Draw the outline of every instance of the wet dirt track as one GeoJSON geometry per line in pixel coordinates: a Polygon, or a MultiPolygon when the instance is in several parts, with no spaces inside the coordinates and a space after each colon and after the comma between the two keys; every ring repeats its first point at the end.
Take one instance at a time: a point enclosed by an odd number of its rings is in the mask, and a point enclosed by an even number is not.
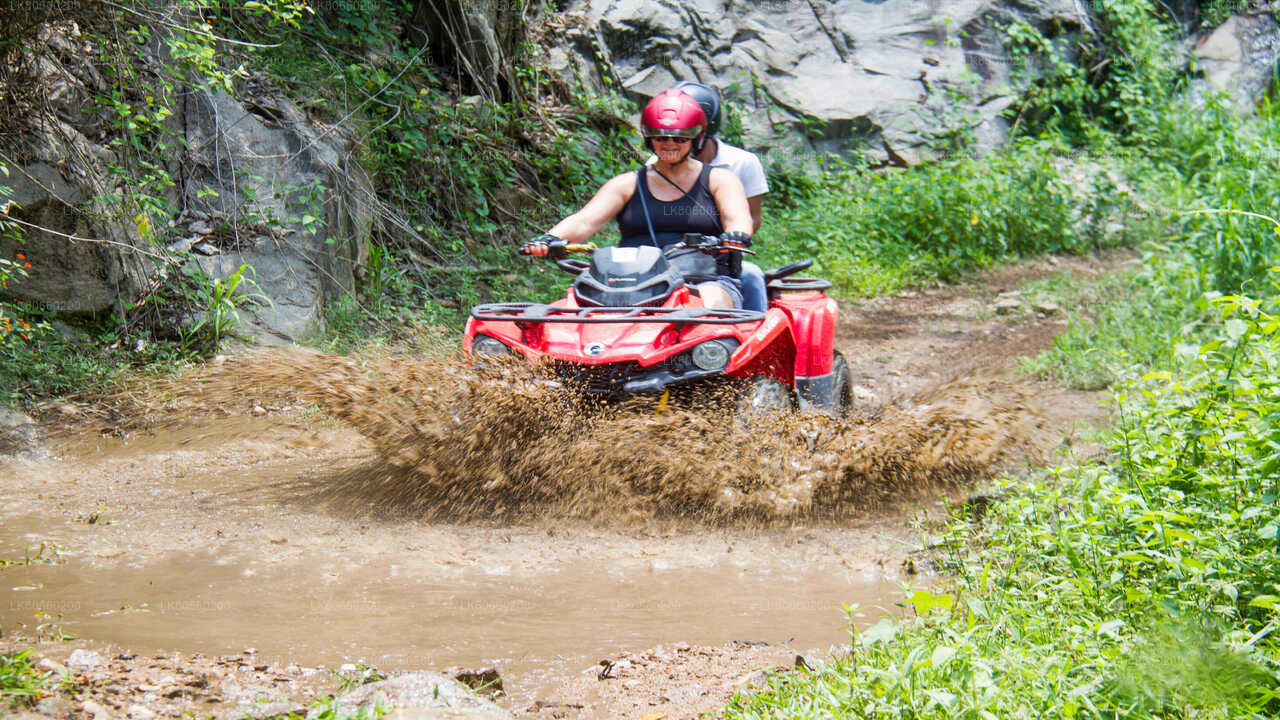
{"type": "Polygon", "coordinates": [[[656,710],[678,718],[716,707],[759,668],[790,665],[795,650],[825,649],[846,639],[841,603],[893,611],[907,553],[918,545],[906,520],[936,507],[942,492],[958,496],[1002,464],[1045,456],[1077,422],[1100,419],[1095,398],[1029,384],[1004,372],[1012,358],[1046,348],[1061,327],[1060,319],[1028,313],[1011,318],[993,316],[982,299],[1048,266],[988,277],[981,290],[954,288],[844,306],[837,344],[851,363],[863,410],[852,422],[797,417],[748,432],[708,413],[573,413],[550,389],[518,378],[476,380],[447,362],[269,353],[228,360],[168,389],[151,423],[114,438],[83,429],[53,444],[51,458],[0,460],[6,491],[0,503],[0,557],[20,562],[0,571],[4,635],[64,632],[138,652],[235,654],[250,646],[271,666],[335,667],[351,660],[386,670],[491,665],[503,672],[509,709],[531,716],[637,717],[656,710]],[[619,676],[600,681],[598,661],[631,653],[619,676]]]}

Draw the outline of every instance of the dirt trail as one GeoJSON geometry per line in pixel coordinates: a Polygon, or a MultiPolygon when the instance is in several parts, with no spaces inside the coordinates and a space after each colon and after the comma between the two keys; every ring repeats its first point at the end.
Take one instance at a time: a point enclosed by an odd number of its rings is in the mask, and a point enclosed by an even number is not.
{"type": "MultiPolygon", "coordinates": [[[[1000,466],[1047,457],[1076,426],[1102,418],[1095,396],[1040,386],[1007,372],[1013,359],[1048,347],[1064,325],[1060,314],[990,312],[989,298],[1029,278],[1056,272],[1108,273],[1125,260],[1057,260],[1001,271],[974,284],[844,305],[836,344],[849,359],[862,410],[850,421],[795,416],[749,430],[715,413],[630,407],[608,412],[573,407],[559,392],[517,372],[478,378],[451,361],[331,357],[297,351],[257,353],[213,364],[145,399],[154,412],[131,430],[80,422],[57,438],[47,459],[0,458],[7,493],[0,500],[0,557],[20,562],[0,570],[0,643],[73,632],[85,646],[138,652],[144,659],[113,661],[83,696],[123,712],[136,703],[166,715],[186,700],[147,696],[145,678],[192,661],[190,653],[230,657],[254,646],[257,681],[210,660],[200,712],[232,716],[259,698],[291,703],[325,685],[312,670],[358,660],[385,670],[497,665],[506,679],[507,708],[534,717],[690,717],[721,706],[731,693],[757,680],[761,667],[789,667],[797,650],[824,649],[846,637],[839,604],[854,602],[893,613],[893,589],[907,579],[902,563],[916,543],[906,520],[935,509],[942,493],[961,494],[1000,466]]],[[[54,643],[40,650],[57,660],[79,645],[54,643]]]]}

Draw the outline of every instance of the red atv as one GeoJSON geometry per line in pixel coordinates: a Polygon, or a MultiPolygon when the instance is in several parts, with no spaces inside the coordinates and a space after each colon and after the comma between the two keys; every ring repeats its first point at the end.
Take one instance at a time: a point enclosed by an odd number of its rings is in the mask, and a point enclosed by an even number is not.
{"type": "MultiPolygon", "coordinates": [[[[567,258],[556,260],[558,267],[577,276],[565,297],[553,303],[489,303],[473,307],[465,329],[464,350],[475,356],[523,355],[529,359],[547,361],[556,380],[591,396],[608,400],[730,383],[740,386],[743,408],[756,411],[800,407],[844,415],[851,403],[849,367],[833,346],[838,304],[824,293],[831,283],[817,278],[791,277],[813,264],[810,259],[765,272],[769,303],[767,311],[707,307],[656,246],[596,248],[592,245],[566,245],[566,252],[592,253],[591,262],[567,258]]],[[[689,234],[681,245],[711,253],[724,251],[717,238],[689,234]]]]}

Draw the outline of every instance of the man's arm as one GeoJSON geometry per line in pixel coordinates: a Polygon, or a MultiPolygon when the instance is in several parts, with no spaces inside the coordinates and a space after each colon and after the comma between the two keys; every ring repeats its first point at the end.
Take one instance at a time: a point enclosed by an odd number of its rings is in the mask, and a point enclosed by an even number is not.
{"type": "Polygon", "coordinates": [[[722,229],[727,232],[732,231],[747,232],[751,225],[751,217],[747,200],[740,181],[732,172],[721,168],[714,168],[709,176],[709,188],[716,202],[721,218],[722,229]]]}
{"type": "Polygon", "coordinates": [[[753,234],[758,232],[762,222],[762,195],[756,195],[747,198],[753,230],[753,234]]]}

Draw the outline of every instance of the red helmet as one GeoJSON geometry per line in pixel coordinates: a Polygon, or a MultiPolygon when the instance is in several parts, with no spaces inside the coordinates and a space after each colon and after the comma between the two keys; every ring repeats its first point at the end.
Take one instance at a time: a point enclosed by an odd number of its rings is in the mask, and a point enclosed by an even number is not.
{"type": "Polygon", "coordinates": [[[707,125],[706,117],[699,104],[694,98],[680,90],[669,89],[655,97],[646,105],[641,115],[641,128],[646,146],[651,146],[649,138],[660,137],[672,137],[689,138],[697,145],[705,133],[707,125]]]}

